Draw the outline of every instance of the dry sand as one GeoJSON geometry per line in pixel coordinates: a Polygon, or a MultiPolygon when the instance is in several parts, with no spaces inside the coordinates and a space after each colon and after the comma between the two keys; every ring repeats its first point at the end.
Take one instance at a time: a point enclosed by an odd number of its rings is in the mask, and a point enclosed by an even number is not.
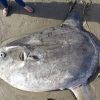
{"type": "MultiPolygon", "coordinates": [[[[63,22],[67,14],[69,6],[70,5],[66,4],[66,1],[71,1],[69,0],[27,0],[31,6],[33,6],[36,10],[36,12],[32,14],[27,13],[27,12],[22,9],[17,5],[12,3],[14,3],[15,2],[11,2],[12,8],[10,12],[10,16],[6,17],[3,17],[2,14],[2,6],[0,9],[0,44],[3,45],[4,45],[9,42],[23,36],[30,34],[34,32],[39,31],[43,29],[48,27],[57,25],[63,22]],[[59,3],[57,3],[53,1],[57,1],[59,3]],[[33,4],[34,1],[34,6],[33,4]]],[[[51,100],[76,100],[72,93],[68,90],[62,91],[56,91],[39,93],[25,92],[14,88],[9,85],[2,80],[0,80],[0,100],[46,100],[47,98],[51,98],[51,100]]],[[[86,17],[87,23],[84,24],[84,26],[87,30],[91,32],[100,39],[100,33],[99,35],[100,25],[100,4],[100,0],[92,0],[93,4],[89,7],[87,16],[86,17]]],[[[98,76],[91,84],[90,83],[95,99],[96,100],[100,100],[100,94],[99,96],[100,88],[100,80],[98,76]]],[[[88,0],[83,0],[86,1],[88,0]]]]}

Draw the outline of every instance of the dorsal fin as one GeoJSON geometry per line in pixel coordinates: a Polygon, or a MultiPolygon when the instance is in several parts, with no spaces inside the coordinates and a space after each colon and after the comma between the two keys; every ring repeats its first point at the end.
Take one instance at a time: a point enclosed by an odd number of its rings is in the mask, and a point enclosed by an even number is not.
{"type": "Polygon", "coordinates": [[[71,10],[70,11],[68,16],[67,19],[66,18],[63,24],[65,25],[69,25],[75,27],[80,27],[82,24],[82,22],[84,18],[82,17],[84,17],[85,5],[80,3],[75,2],[71,10]]]}

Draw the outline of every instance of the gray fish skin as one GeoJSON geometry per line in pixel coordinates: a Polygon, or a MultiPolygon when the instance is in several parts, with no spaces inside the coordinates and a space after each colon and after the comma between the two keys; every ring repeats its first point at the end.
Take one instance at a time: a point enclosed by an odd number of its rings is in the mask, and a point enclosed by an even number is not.
{"type": "Polygon", "coordinates": [[[81,25],[81,20],[79,14],[76,9],[81,9],[80,7],[76,5],[75,8],[69,15],[62,25],[57,26],[46,29],[40,32],[37,32],[25,37],[12,42],[7,44],[7,45],[0,48],[0,77],[5,81],[14,87],[15,87],[22,90],[36,92],[40,92],[61,89],[59,90],[69,89],[73,92],[77,99],[78,100],[95,100],[95,99],[90,88],[89,87],[88,80],[91,76],[95,74],[96,71],[99,58],[100,45],[100,41],[97,41],[97,40],[91,33],[84,31],[81,25]]]}
{"type": "Polygon", "coordinates": [[[0,50],[1,54],[5,53],[5,56],[1,56],[0,59],[0,77],[7,82],[13,86],[22,90],[31,91],[36,92],[53,90],[60,89],[64,89],[73,87],[77,87],[87,82],[88,78],[92,75],[96,68],[96,66],[98,62],[98,49],[95,43],[91,37],[85,32],[75,27],[67,26],[69,25],[65,25],[63,26],[59,26],[46,29],[45,30],[41,32],[35,33],[31,35],[15,41],[11,43],[4,47],[0,48],[0,50]]]}

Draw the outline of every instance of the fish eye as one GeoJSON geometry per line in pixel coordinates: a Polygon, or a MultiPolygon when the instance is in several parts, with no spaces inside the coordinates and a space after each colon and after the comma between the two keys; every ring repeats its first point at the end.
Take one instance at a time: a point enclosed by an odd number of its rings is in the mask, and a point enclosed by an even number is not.
{"type": "Polygon", "coordinates": [[[0,52],[0,58],[2,58],[6,57],[6,53],[2,52],[0,52]]]}

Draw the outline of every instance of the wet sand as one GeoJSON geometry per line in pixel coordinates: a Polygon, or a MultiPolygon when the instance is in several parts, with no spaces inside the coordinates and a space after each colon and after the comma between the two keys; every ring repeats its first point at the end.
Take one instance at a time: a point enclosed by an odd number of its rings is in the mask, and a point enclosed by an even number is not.
{"type": "MultiPolygon", "coordinates": [[[[66,2],[67,0],[27,0],[29,5],[30,5],[36,9],[36,12],[32,14],[30,14],[28,13],[16,4],[13,2],[11,2],[12,9],[11,10],[8,17],[3,17],[2,14],[2,8],[0,5],[0,44],[1,46],[6,44],[7,43],[16,39],[32,33],[35,32],[42,30],[45,28],[58,25],[62,23],[68,13],[69,6],[66,2]],[[55,2],[53,1],[57,1],[57,3],[55,2]]],[[[0,100],[45,100],[49,98],[51,98],[51,100],[76,100],[73,94],[69,90],[61,91],[56,91],[39,93],[35,93],[22,91],[12,87],[6,83],[2,80],[0,80],[0,100]]],[[[92,3],[90,8],[89,6],[88,12],[86,17],[87,23],[84,24],[85,29],[91,32],[92,33],[100,39],[100,35],[99,31],[100,27],[100,1],[98,0],[91,0],[93,1],[93,5],[92,3]]],[[[95,78],[90,84],[95,100],[100,100],[100,94],[99,96],[100,88],[100,78],[98,77],[96,78],[95,76],[95,78]]],[[[86,1],[88,0],[83,0],[86,1]]],[[[69,1],[71,0],[68,0],[69,1]]]]}

